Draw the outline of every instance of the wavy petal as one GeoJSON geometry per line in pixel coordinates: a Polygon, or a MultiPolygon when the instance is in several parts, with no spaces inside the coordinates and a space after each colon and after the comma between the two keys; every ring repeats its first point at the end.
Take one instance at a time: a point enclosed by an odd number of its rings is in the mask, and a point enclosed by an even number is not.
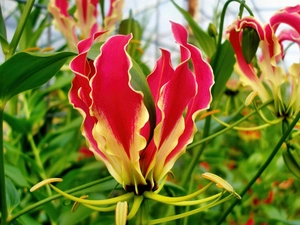
{"type": "Polygon", "coordinates": [[[97,16],[97,12],[96,7],[98,3],[98,1],[86,0],[76,0],[76,11],[74,15],[77,20],[77,24],[81,32],[81,39],[84,39],[93,35],[98,29],[97,21],[96,20],[97,16]]]}
{"type": "MultiPolygon", "coordinates": [[[[182,61],[175,70],[172,78],[161,88],[159,101],[158,102],[158,106],[162,114],[162,120],[158,125],[154,132],[154,141],[158,149],[156,164],[154,170],[154,179],[158,181],[163,178],[172,167],[177,159],[185,150],[186,146],[192,137],[194,129],[193,121],[191,119],[191,115],[197,110],[193,102],[197,94],[197,79],[194,73],[189,68],[188,60],[192,57],[192,53],[189,49],[195,50],[187,44],[187,32],[183,26],[172,22],[172,30],[175,39],[180,46],[181,58],[182,61]],[[183,114],[187,116],[184,118],[183,114]]],[[[208,80],[212,81],[211,76],[208,80]]],[[[210,86],[208,90],[209,96],[210,86]]],[[[203,95],[203,99],[207,98],[203,95]]]]}
{"type": "Polygon", "coordinates": [[[185,128],[183,133],[180,137],[179,141],[177,145],[169,155],[166,160],[165,165],[166,170],[170,169],[181,154],[183,154],[187,145],[192,142],[193,137],[196,130],[195,126],[194,121],[199,112],[205,109],[208,109],[210,104],[212,100],[211,91],[212,85],[214,84],[213,73],[212,69],[208,63],[203,60],[201,53],[196,47],[187,43],[187,37],[185,34],[186,32],[183,27],[177,24],[173,23],[172,27],[175,38],[178,43],[188,49],[191,55],[191,59],[194,69],[193,73],[196,79],[197,87],[197,92],[195,96],[190,100],[187,111],[185,117],[185,128]]]}
{"type": "Polygon", "coordinates": [[[288,7],[279,11],[271,17],[269,23],[273,29],[275,33],[280,24],[286,24],[290,26],[294,29],[299,33],[300,33],[300,5],[298,5],[294,7],[288,7]]]}
{"type": "Polygon", "coordinates": [[[109,11],[104,20],[104,25],[103,29],[111,31],[115,30],[115,27],[116,23],[122,19],[122,13],[124,2],[124,0],[110,0],[110,6],[109,11]]]}
{"type": "MultiPolygon", "coordinates": [[[[171,55],[167,50],[161,49],[162,55],[157,61],[153,71],[151,73],[147,78],[148,83],[155,103],[156,111],[156,124],[160,123],[162,118],[162,114],[160,109],[157,105],[161,94],[161,90],[164,85],[169,82],[174,75],[174,70],[171,64],[171,55]]],[[[156,157],[157,149],[155,146],[153,138],[145,150],[142,151],[140,162],[141,160],[141,168],[145,177],[150,181],[154,179],[149,174],[153,168],[156,162],[156,157]]],[[[154,184],[153,182],[150,183],[154,184]]]]}
{"type": "Polygon", "coordinates": [[[101,53],[95,60],[94,64],[97,72],[90,82],[92,88],[91,97],[93,101],[90,108],[91,114],[97,118],[97,123],[93,131],[94,138],[102,137],[98,142],[98,146],[112,164],[114,171],[109,171],[119,182],[123,182],[124,187],[129,186],[145,185],[146,182],[140,171],[139,160],[139,152],[146,147],[146,140],[140,133],[141,128],[145,125],[149,117],[148,112],[143,102],[143,94],[134,90],[130,84],[130,77],[129,70],[131,67],[131,61],[125,50],[132,36],[116,35],[107,40],[105,44],[101,47],[101,53]]]}
{"type": "Polygon", "coordinates": [[[257,72],[254,68],[252,64],[248,64],[244,58],[242,53],[241,38],[241,32],[244,27],[250,27],[254,28],[257,32],[262,43],[265,39],[265,35],[264,30],[262,25],[252,17],[246,17],[242,19],[242,20],[238,19],[228,28],[227,32],[229,35],[229,40],[235,52],[237,62],[235,66],[235,71],[240,75],[241,81],[244,85],[248,85],[252,87],[252,89],[258,92],[261,98],[264,102],[271,98],[270,97],[259,78],[258,78],[256,74],[257,72]]]}
{"type": "Polygon", "coordinates": [[[72,17],[70,17],[67,11],[68,7],[68,2],[65,0],[50,0],[49,4],[48,5],[48,11],[52,14],[54,18],[53,22],[56,28],[57,29],[62,32],[63,35],[66,39],[68,43],[71,50],[75,50],[78,41],[77,37],[75,33],[75,24],[76,24],[72,17]]]}
{"type": "Polygon", "coordinates": [[[92,134],[92,130],[97,122],[96,118],[90,114],[89,109],[92,103],[90,96],[91,88],[89,84],[89,80],[95,73],[95,69],[92,61],[87,60],[87,54],[93,42],[96,38],[102,34],[100,32],[92,37],[87,39],[80,42],[78,46],[78,50],[80,54],[71,61],[70,65],[70,69],[75,73],[75,77],[72,83],[72,86],[69,94],[69,98],[71,103],[82,115],[84,119],[82,126],[83,130],[83,134],[88,141],[90,150],[94,153],[97,159],[101,159],[106,164],[108,163],[107,159],[97,146],[97,142],[94,138],[92,134]]]}
{"type": "MultiPolygon", "coordinates": [[[[182,132],[179,137],[175,146],[168,153],[163,164],[163,168],[161,173],[157,179],[161,179],[173,166],[178,157],[184,153],[186,147],[192,140],[196,130],[194,121],[198,113],[202,110],[208,108],[211,101],[211,88],[214,82],[212,70],[208,63],[204,61],[199,50],[195,47],[187,43],[187,32],[184,27],[176,23],[172,23],[172,29],[175,40],[180,45],[182,62],[176,69],[175,73],[185,74],[184,78],[189,85],[185,87],[191,90],[189,95],[186,89],[182,88],[184,91],[181,93],[187,93],[186,98],[186,102],[182,101],[185,105],[184,111],[186,116],[181,118],[184,125],[182,129],[182,132]],[[193,68],[193,72],[188,69],[188,60],[191,59],[193,68]],[[186,79],[190,75],[190,80],[186,79]]],[[[175,84],[169,84],[175,86],[174,88],[181,88],[174,85],[175,84]]]]}

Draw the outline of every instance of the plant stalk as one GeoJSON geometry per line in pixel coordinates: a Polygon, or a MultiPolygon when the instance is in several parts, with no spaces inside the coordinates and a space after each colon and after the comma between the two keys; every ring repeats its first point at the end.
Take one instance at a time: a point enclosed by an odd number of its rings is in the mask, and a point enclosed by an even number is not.
{"type": "Polygon", "coordinates": [[[28,0],[26,4],[23,12],[20,18],[18,25],[14,34],[11,42],[9,47],[9,51],[7,55],[6,56],[6,60],[13,56],[19,43],[21,37],[27,21],[29,17],[31,11],[34,4],[35,0],[28,0]]]}
{"type": "MultiPolygon", "coordinates": [[[[221,49],[221,46],[223,34],[223,28],[225,19],[225,15],[227,10],[227,8],[231,2],[236,2],[240,3],[242,8],[246,8],[246,9],[251,16],[255,16],[254,15],[249,7],[246,5],[244,0],[228,0],[224,5],[222,10],[220,18],[219,35],[218,40],[216,54],[215,52],[216,57],[214,61],[214,64],[218,62],[219,55],[220,55],[219,53],[221,49]]],[[[215,65],[212,65],[213,68],[215,68],[215,65]]]]}
{"type": "MultiPolygon", "coordinates": [[[[269,165],[280,148],[290,134],[292,130],[299,120],[300,118],[300,111],[295,118],[290,125],[289,125],[279,141],[269,156],[265,162],[258,171],[255,175],[247,185],[242,191],[240,194],[241,197],[243,197],[247,192],[250,188],[261,175],[269,165]]],[[[222,224],[222,223],[233,209],[238,202],[240,202],[240,200],[236,199],[234,201],[221,217],[217,224],[218,225],[222,224]]]]}
{"type": "Polygon", "coordinates": [[[5,174],[4,159],[4,155],[3,136],[3,117],[4,107],[2,108],[0,108],[0,187],[1,205],[1,223],[2,225],[6,225],[7,224],[6,221],[8,214],[6,196],[6,189],[5,174]]]}
{"type": "MultiPolygon", "coordinates": [[[[12,221],[26,213],[38,207],[51,201],[59,198],[64,196],[57,194],[40,201],[25,208],[19,211],[15,214],[9,217],[9,222],[12,221]]],[[[70,189],[64,192],[70,194],[75,192],[82,191],[82,190],[93,186],[98,184],[106,182],[113,179],[112,178],[111,176],[94,181],[71,189],[70,189]]]]}
{"type": "MultiPolygon", "coordinates": [[[[190,176],[193,172],[193,171],[199,160],[199,159],[203,152],[206,145],[205,142],[203,142],[200,148],[197,152],[194,153],[197,153],[193,155],[192,161],[189,165],[185,174],[182,179],[182,183],[180,184],[184,185],[190,182],[187,181],[190,180],[190,176]]],[[[212,116],[207,116],[205,120],[204,131],[203,130],[202,140],[208,137],[210,129],[211,117],[212,116]]]]}
{"type": "Polygon", "coordinates": [[[250,117],[254,114],[259,110],[263,108],[272,102],[273,101],[267,101],[267,102],[258,107],[257,110],[250,113],[234,123],[230,126],[223,129],[209,136],[209,130],[210,126],[211,116],[207,117],[205,122],[204,129],[203,138],[199,141],[193,143],[188,146],[187,149],[190,149],[198,145],[202,144],[201,148],[199,149],[193,158],[191,163],[189,165],[184,176],[183,175],[182,185],[186,184],[188,179],[190,179],[190,175],[193,171],[195,167],[199,160],[199,159],[203,152],[207,142],[216,137],[222,134],[236,126],[250,117]]]}

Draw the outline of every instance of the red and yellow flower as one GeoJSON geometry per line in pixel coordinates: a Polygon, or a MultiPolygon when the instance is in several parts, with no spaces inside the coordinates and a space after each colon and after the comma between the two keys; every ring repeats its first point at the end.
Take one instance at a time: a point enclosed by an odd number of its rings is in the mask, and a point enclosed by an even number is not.
{"type": "Polygon", "coordinates": [[[170,52],[164,49],[161,50],[162,55],[157,61],[154,69],[144,81],[144,76],[136,76],[136,64],[125,51],[132,36],[116,35],[109,38],[99,49],[99,55],[93,60],[88,58],[88,53],[94,40],[104,33],[97,33],[93,36],[80,42],[78,46],[79,55],[71,62],[70,67],[75,74],[70,93],[70,100],[74,107],[84,116],[83,127],[83,133],[89,144],[90,149],[98,160],[104,162],[110,173],[128,192],[133,192],[138,195],[142,194],[146,191],[155,191],[162,180],[172,168],[175,162],[185,151],[187,145],[191,142],[196,131],[194,121],[199,112],[208,108],[211,101],[211,88],[213,84],[213,75],[212,70],[208,63],[204,61],[199,50],[187,42],[187,31],[183,26],[172,22],[172,28],[173,36],[180,48],[181,61],[177,67],[172,66],[170,52]],[[189,66],[190,62],[193,68],[189,66]]]}
{"type": "Polygon", "coordinates": [[[274,100],[274,104],[270,108],[277,117],[286,118],[292,118],[300,111],[300,103],[298,99],[300,95],[300,65],[299,61],[293,63],[286,71],[282,65],[286,54],[283,42],[288,41],[300,45],[300,5],[296,6],[286,8],[279,11],[272,16],[267,24],[263,25],[253,17],[249,16],[236,20],[228,29],[229,40],[233,46],[236,56],[236,71],[239,75],[243,84],[251,87],[253,91],[257,93],[260,98],[263,102],[274,100]],[[245,48],[251,52],[252,45],[247,47],[243,38],[248,34],[244,33],[248,31],[250,36],[248,44],[258,38],[261,56],[257,59],[257,66],[250,55],[250,58],[245,57],[245,48]],[[281,24],[288,25],[290,28],[281,30],[279,28],[281,24]]]}
{"type": "Polygon", "coordinates": [[[78,42],[83,39],[90,37],[96,32],[104,30],[109,30],[113,31],[116,23],[122,18],[122,11],[124,0],[109,0],[109,10],[107,15],[101,15],[104,19],[101,26],[97,21],[98,17],[98,11],[97,9],[99,2],[98,0],[75,0],[76,10],[74,16],[69,14],[68,10],[69,8],[69,0],[50,0],[48,6],[48,10],[54,18],[54,25],[63,35],[65,37],[69,47],[72,50],[76,50],[78,42]]]}

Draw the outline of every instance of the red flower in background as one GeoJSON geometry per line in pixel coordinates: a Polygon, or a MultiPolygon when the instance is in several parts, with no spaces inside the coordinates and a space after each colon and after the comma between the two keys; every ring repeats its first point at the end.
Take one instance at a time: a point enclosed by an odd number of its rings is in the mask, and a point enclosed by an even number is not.
{"type": "Polygon", "coordinates": [[[245,85],[251,87],[253,91],[257,93],[260,98],[263,102],[274,100],[274,104],[270,108],[276,116],[292,118],[300,111],[300,102],[298,98],[300,95],[300,65],[299,61],[293,63],[287,71],[281,66],[286,53],[282,43],[288,41],[300,45],[300,5],[296,5],[298,6],[285,8],[279,11],[270,18],[269,23],[263,25],[253,17],[249,16],[236,20],[228,29],[229,40],[234,48],[237,62],[234,70],[239,74],[241,82],[245,85]],[[254,47],[247,44],[243,46],[244,37],[248,35],[252,36],[249,38],[250,42],[256,39],[260,46],[261,54],[258,58],[257,67],[251,56],[246,56],[254,47]],[[285,25],[289,25],[290,29],[287,29],[277,32],[278,28],[281,24],[285,25]],[[248,52],[244,52],[248,46],[248,52]]]}
{"type": "Polygon", "coordinates": [[[54,25],[63,35],[65,37],[70,49],[72,50],[76,50],[77,43],[81,40],[92,36],[96,32],[107,30],[113,31],[116,23],[122,18],[122,10],[124,2],[123,0],[109,0],[109,12],[105,15],[103,15],[104,20],[101,25],[97,22],[98,14],[97,8],[99,3],[98,0],[75,0],[76,10],[74,16],[70,15],[68,11],[69,7],[69,0],[50,0],[48,6],[48,10],[54,18],[54,25]]]}

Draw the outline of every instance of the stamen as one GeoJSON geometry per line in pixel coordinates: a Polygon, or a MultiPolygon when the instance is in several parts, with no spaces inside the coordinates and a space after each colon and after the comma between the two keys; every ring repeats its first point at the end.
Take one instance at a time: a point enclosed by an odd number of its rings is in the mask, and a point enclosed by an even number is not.
{"type": "Polygon", "coordinates": [[[247,97],[245,101],[245,106],[248,106],[253,102],[254,98],[259,94],[255,91],[254,91],[250,93],[247,97]]]}
{"type": "Polygon", "coordinates": [[[25,52],[33,52],[38,51],[41,49],[38,47],[30,47],[32,48],[28,48],[23,51],[25,52]]]}
{"type": "Polygon", "coordinates": [[[99,205],[97,206],[104,205],[108,205],[115,204],[118,202],[122,201],[126,201],[133,198],[134,194],[135,193],[127,193],[120,196],[108,199],[98,200],[92,200],[82,199],[69,194],[59,189],[51,184],[50,183],[51,188],[63,196],[69,199],[80,203],[86,205],[99,205]]]}
{"type": "Polygon", "coordinates": [[[128,206],[127,202],[126,201],[124,202],[118,202],[117,205],[116,210],[116,214],[115,219],[116,225],[126,225],[127,218],[128,206]]]}
{"type": "Polygon", "coordinates": [[[205,118],[210,115],[217,113],[218,113],[221,111],[218,109],[214,110],[213,110],[206,112],[200,116],[199,120],[201,120],[205,118]]]}
{"type": "Polygon", "coordinates": [[[54,48],[52,47],[46,47],[42,49],[41,48],[40,52],[50,52],[54,50],[54,48]]]}
{"type": "Polygon", "coordinates": [[[218,188],[222,188],[236,196],[239,200],[240,199],[242,198],[238,195],[230,184],[222,178],[217,175],[207,172],[204,172],[206,173],[202,174],[202,177],[212,181],[216,183],[216,185],[218,188]]]}
{"type": "MultiPolygon", "coordinates": [[[[72,207],[71,212],[75,212],[77,209],[80,203],[78,202],[74,202],[73,206],[72,207]]],[[[79,198],[84,199],[88,198],[88,195],[86,195],[82,196],[79,198]]]]}
{"type": "Polygon", "coordinates": [[[197,196],[203,192],[210,187],[212,183],[210,183],[201,189],[191,194],[185,196],[177,197],[169,197],[160,195],[156,193],[149,191],[151,192],[145,192],[144,195],[147,198],[151,199],[155,201],[161,202],[167,204],[172,204],[178,202],[185,201],[189,199],[193,198],[197,196]]]}
{"type": "Polygon", "coordinates": [[[46,179],[38,183],[32,187],[30,188],[30,192],[33,192],[42,187],[46,185],[46,184],[50,184],[54,182],[61,182],[64,180],[61,178],[48,178],[50,179],[46,179]]]}
{"type": "Polygon", "coordinates": [[[128,215],[127,218],[127,220],[129,220],[133,218],[136,214],[140,207],[140,206],[143,201],[144,197],[141,195],[142,196],[136,195],[135,194],[133,204],[131,208],[131,210],[128,215]]]}

